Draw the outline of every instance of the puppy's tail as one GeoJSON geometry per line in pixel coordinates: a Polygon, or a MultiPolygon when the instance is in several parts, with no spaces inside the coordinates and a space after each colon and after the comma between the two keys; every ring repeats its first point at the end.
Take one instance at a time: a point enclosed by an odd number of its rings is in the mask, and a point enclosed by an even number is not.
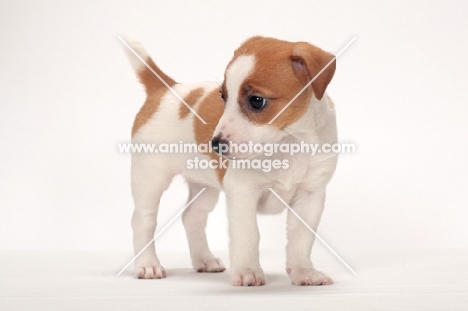
{"type": "Polygon", "coordinates": [[[176,81],[164,73],[153,61],[145,49],[138,41],[132,40],[126,40],[119,37],[124,46],[124,49],[137,76],[142,84],[144,85],[147,95],[151,94],[163,88],[176,84],[176,81]]]}

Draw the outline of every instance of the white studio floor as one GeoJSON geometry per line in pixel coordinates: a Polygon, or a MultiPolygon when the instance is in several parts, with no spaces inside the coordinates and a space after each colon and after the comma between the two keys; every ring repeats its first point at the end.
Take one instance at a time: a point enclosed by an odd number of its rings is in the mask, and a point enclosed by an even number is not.
{"type": "MultiPolygon", "coordinates": [[[[0,251],[0,310],[211,310],[348,310],[468,310],[468,249],[446,249],[442,250],[357,251],[345,252],[345,256],[359,275],[355,276],[336,259],[325,252],[312,256],[316,265],[334,278],[335,284],[331,286],[311,287],[296,287],[291,285],[284,269],[284,253],[263,251],[261,260],[267,279],[267,285],[262,287],[234,287],[229,284],[228,273],[208,274],[197,273],[191,270],[188,252],[160,252],[159,258],[168,270],[169,278],[161,280],[139,280],[133,278],[130,268],[118,278],[116,274],[132,257],[131,253],[109,252],[0,251]]],[[[218,254],[227,264],[227,253],[218,254]]]]}

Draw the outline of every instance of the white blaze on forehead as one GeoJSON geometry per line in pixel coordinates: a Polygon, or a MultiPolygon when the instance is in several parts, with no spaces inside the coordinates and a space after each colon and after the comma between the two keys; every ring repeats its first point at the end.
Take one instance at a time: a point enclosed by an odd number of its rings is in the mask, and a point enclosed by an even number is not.
{"type": "MultiPolygon", "coordinates": [[[[236,58],[227,69],[225,81],[228,94],[225,110],[214,132],[214,136],[221,135],[222,138],[237,144],[243,143],[251,141],[256,143],[273,142],[280,136],[276,128],[268,126],[260,126],[250,122],[249,118],[242,112],[238,103],[238,98],[241,86],[245,81],[254,71],[256,63],[254,55],[243,55],[236,58]]],[[[230,154],[236,157],[246,156],[246,154],[240,155],[230,154]]]]}
{"type": "Polygon", "coordinates": [[[243,55],[238,57],[233,61],[227,70],[226,75],[226,86],[228,94],[227,105],[233,105],[237,106],[239,90],[242,84],[249,75],[250,75],[254,68],[255,64],[255,57],[252,55],[243,55]]]}
{"type": "Polygon", "coordinates": [[[250,128],[248,119],[240,111],[238,100],[239,89],[245,80],[251,73],[255,65],[255,58],[251,55],[243,55],[236,58],[227,69],[225,80],[228,96],[224,112],[218,123],[214,133],[214,137],[222,133],[222,138],[231,140],[234,142],[238,143],[244,140],[248,137],[248,132],[250,128]]]}

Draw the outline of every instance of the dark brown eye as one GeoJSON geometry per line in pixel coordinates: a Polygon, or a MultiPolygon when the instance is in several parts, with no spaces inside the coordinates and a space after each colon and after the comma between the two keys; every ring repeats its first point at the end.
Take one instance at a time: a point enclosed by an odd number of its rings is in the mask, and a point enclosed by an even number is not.
{"type": "Polygon", "coordinates": [[[220,91],[221,97],[224,102],[226,102],[226,99],[224,94],[223,91],[220,91]]]}
{"type": "Polygon", "coordinates": [[[264,108],[266,104],[266,99],[262,97],[254,95],[249,97],[249,102],[252,108],[256,110],[260,110],[264,108]]]}

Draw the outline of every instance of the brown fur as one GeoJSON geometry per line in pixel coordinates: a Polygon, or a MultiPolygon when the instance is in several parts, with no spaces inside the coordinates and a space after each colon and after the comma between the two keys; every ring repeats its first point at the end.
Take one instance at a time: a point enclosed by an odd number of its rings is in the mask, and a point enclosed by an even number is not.
{"type": "Polygon", "coordinates": [[[133,124],[132,131],[132,138],[136,134],[141,127],[146,124],[151,117],[157,110],[160,104],[161,98],[165,95],[168,90],[163,88],[158,89],[160,90],[156,90],[150,94],[148,96],[145,102],[136,116],[133,124]]]}
{"type": "MultiPolygon", "coordinates": [[[[168,91],[166,86],[161,81],[151,70],[145,66],[136,73],[140,81],[143,85],[147,94],[147,98],[136,117],[132,129],[132,137],[136,134],[141,127],[148,122],[151,117],[158,109],[162,96],[168,91]]],[[[177,82],[164,73],[153,61],[149,56],[145,61],[169,86],[174,86],[177,82]]]]}
{"type": "MultiPolygon", "coordinates": [[[[166,89],[166,87],[156,75],[149,69],[145,66],[140,70],[138,71],[137,75],[141,83],[144,85],[147,95],[149,95],[161,89],[162,88],[166,89]]],[[[145,61],[153,70],[155,72],[170,86],[174,86],[177,82],[163,72],[154,62],[149,56],[145,61]]]]}
{"type": "Polygon", "coordinates": [[[323,96],[328,85],[333,77],[336,67],[336,60],[334,60],[334,55],[324,51],[317,47],[305,42],[298,42],[294,44],[292,54],[293,67],[297,76],[302,78],[307,83],[315,77],[317,78],[312,83],[312,87],[315,97],[320,100],[323,96]],[[330,61],[331,63],[318,77],[317,75],[330,61]]]}
{"type": "MultiPolygon", "coordinates": [[[[240,55],[254,55],[256,60],[255,67],[253,71],[240,88],[238,96],[241,110],[254,123],[263,125],[268,124],[295,95],[332,59],[333,55],[307,43],[302,42],[294,43],[270,38],[254,37],[247,40],[240,48],[235,51],[232,62],[240,55]],[[260,111],[256,111],[250,107],[248,98],[252,95],[257,95],[268,99],[267,105],[260,111]]],[[[311,87],[302,93],[271,125],[283,129],[298,120],[308,110],[308,104],[313,94],[320,100],[333,75],[335,68],[334,62],[313,82],[311,87]]]]}
{"type": "MultiPolygon", "coordinates": [[[[193,107],[198,100],[203,96],[204,92],[203,88],[196,88],[198,89],[191,90],[189,94],[188,95],[184,97],[184,101],[193,109],[193,107]]],[[[189,108],[183,103],[181,103],[179,110],[179,118],[182,119],[186,117],[191,112],[189,108]]]]}

